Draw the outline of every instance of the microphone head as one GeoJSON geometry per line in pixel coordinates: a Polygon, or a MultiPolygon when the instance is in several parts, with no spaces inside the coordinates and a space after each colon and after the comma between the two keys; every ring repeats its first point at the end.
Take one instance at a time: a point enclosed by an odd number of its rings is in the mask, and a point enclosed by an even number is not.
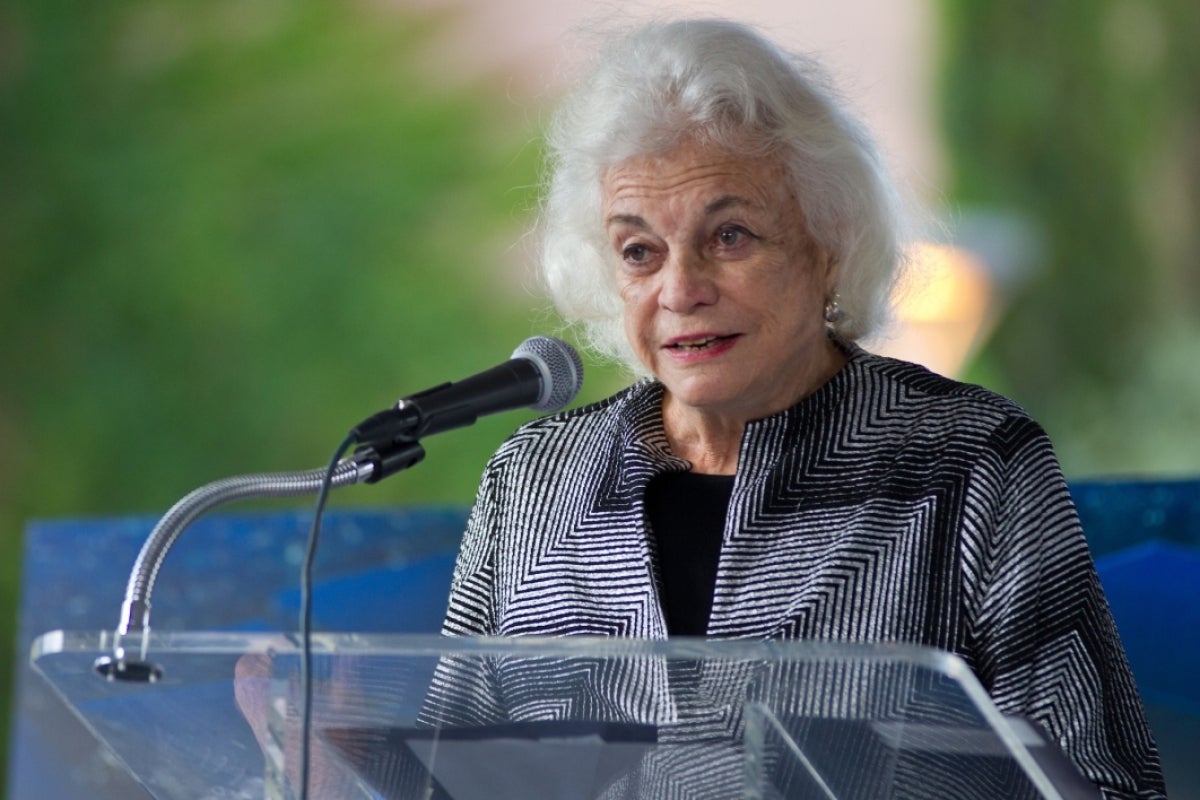
{"type": "Polygon", "coordinates": [[[545,336],[534,336],[522,342],[512,354],[512,358],[528,360],[534,364],[541,376],[541,388],[537,401],[528,407],[538,411],[551,412],[564,408],[581,390],[583,379],[583,366],[579,355],[569,344],[556,338],[545,336]]]}

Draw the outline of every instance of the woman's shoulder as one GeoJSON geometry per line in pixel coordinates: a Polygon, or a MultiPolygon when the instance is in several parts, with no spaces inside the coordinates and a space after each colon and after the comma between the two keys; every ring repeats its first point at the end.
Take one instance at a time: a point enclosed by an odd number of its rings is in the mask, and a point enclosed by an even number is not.
{"type": "Polygon", "coordinates": [[[661,385],[649,380],[642,380],[607,397],[584,405],[534,419],[520,426],[503,444],[497,454],[515,450],[580,449],[594,449],[604,444],[624,438],[624,432],[650,425],[660,425],[661,385]]]}
{"type": "Polygon", "coordinates": [[[854,373],[845,397],[839,405],[838,424],[845,425],[878,443],[889,442],[915,461],[950,458],[955,464],[987,459],[1007,463],[1035,463],[1058,469],[1053,446],[1044,428],[1019,403],[982,386],[955,380],[910,362],[860,351],[850,358],[854,373]]]}
{"type": "Polygon", "coordinates": [[[1046,431],[1024,407],[1015,401],[985,387],[952,379],[910,362],[860,351],[851,360],[855,370],[852,390],[854,414],[872,427],[889,430],[908,441],[934,440],[981,448],[1011,456],[1019,451],[1053,450],[1046,431]]]}
{"type": "Polygon", "coordinates": [[[859,373],[861,389],[868,392],[885,393],[903,402],[934,408],[941,406],[959,410],[970,410],[989,416],[1032,419],[1027,411],[1017,402],[983,386],[960,381],[944,376],[916,363],[872,353],[859,349],[852,355],[851,362],[859,373]]]}

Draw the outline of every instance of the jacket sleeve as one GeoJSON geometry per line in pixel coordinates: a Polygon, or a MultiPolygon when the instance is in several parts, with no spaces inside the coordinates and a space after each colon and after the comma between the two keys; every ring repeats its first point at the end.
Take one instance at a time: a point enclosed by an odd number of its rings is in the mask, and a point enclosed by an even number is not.
{"type": "MultiPolygon", "coordinates": [[[[497,485],[497,474],[490,461],[480,482],[475,504],[469,517],[453,573],[447,612],[442,629],[444,636],[488,636],[494,634],[494,550],[497,540],[499,507],[494,495],[497,485]]],[[[443,655],[438,662],[418,718],[418,725],[430,727],[465,727],[492,724],[506,720],[505,707],[492,660],[477,654],[455,654],[451,652],[443,655]]]]}
{"type": "Polygon", "coordinates": [[[481,480],[475,503],[469,517],[453,573],[447,611],[442,631],[446,635],[494,635],[496,631],[495,554],[500,531],[501,503],[497,497],[499,477],[493,463],[489,463],[481,480]]]}
{"type": "Polygon", "coordinates": [[[991,451],[976,474],[980,546],[977,574],[979,591],[973,630],[977,673],[1002,713],[1025,716],[1043,727],[1082,772],[1100,788],[1104,798],[1164,798],[1165,788],[1157,751],[1134,681],[1080,526],[1078,517],[1050,442],[1036,421],[1014,414],[993,434],[991,451]]]}

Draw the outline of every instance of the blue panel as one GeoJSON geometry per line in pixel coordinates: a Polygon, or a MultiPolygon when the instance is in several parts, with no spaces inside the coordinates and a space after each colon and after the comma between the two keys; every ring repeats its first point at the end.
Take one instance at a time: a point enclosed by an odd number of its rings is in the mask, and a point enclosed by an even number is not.
{"type": "Polygon", "coordinates": [[[1200,548],[1200,480],[1191,478],[1172,480],[1120,480],[1098,479],[1072,481],[1070,486],[1092,553],[1096,558],[1152,540],[1160,540],[1200,548]]]}
{"type": "MultiPolygon", "coordinates": [[[[322,582],[313,589],[313,607],[314,627],[321,629],[362,632],[417,633],[435,633],[439,631],[446,610],[447,588],[450,582],[456,555],[454,551],[446,551],[405,565],[362,572],[337,579],[322,582]]],[[[295,619],[301,602],[298,590],[287,590],[278,597],[278,605],[284,617],[295,619]]]]}
{"type": "MultiPolygon", "coordinates": [[[[1200,700],[1195,677],[1200,671],[1200,479],[1153,482],[1097,480],[1072,482],[1071,489],[1117,623],[1160,741],[1172,797],[1200,797],[1195,742],[1200,740],[1200,700]]],[[[439,627],[466,509],[456,508],[391,511],[332,511],[327,515],[315,571],[314,615],[317,629],[374,632],[425,632],[439,627]]],[[[167,557],[154,592],[152,624],[158,629],[296,629],[298,571],[311,516],[305,511],[263,514],[213,515],[193,524],[167,557]]],[[[26,532],[18,643],[25,651],[34,636],[49,629],[111,629],[116,623],[130,567],[156,519],[130,519],[44,521],[31,524],[26,532]]],[[[18,671],[8,796],[48,798],[141,798],[145,791],[122,780],[81,727],[27,667],[18,671]]]]}
{"type": "Polygon", "coordinates": [[[1171,706],[1200,716],[1200,602],[1200,549],[1163,542],[1150,542],[1097,559],[1096,565],[1141,692],[1146,702],[1171,706]]]}
{"type": "MultiPolygon", "coordinates": [[[[314,573],[314,615],[317,629],[411,632],[437,630],[444,612],[453,560],[466,519],[466,508],[332,511],[326,515],[314,573]]],[[[306,511],[207,516],[186,530],[166,557],[152,596],[152,627],[159,629],[297,629],[299,569],[312,516],[306,511]]],[[[130,569],[156,518],[34,521],[26,530],[18,624],[18,647],[25,653],[35,636],[52,629],[96,630],[116,627],[130,569]]],[[[27,665],[17,670],[7,796],[51,800],[82,797],[131,799],[148,797],[144,789],[124,777],[62,703],[27,665]]]]}

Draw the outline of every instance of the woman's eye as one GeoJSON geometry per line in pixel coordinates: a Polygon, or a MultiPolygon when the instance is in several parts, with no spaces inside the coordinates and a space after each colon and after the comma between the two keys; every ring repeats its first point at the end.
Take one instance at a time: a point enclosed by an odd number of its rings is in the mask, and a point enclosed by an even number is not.
{"type": "Polygon", "coordinates": [[[625,261],[631,263],[642,263],[648,260],[650,254],[649,250],[645,245],[639,244],[631,244],[622,249],[622,256],[625,261]]]}
{"type": "Polygon", "coordinates": [[[737,245],[742,242],[746,235],[746,231],[738,227],[728,227],[718,230],[716,237],[719,244],[724,247],[732,247],[737,245]]]}

